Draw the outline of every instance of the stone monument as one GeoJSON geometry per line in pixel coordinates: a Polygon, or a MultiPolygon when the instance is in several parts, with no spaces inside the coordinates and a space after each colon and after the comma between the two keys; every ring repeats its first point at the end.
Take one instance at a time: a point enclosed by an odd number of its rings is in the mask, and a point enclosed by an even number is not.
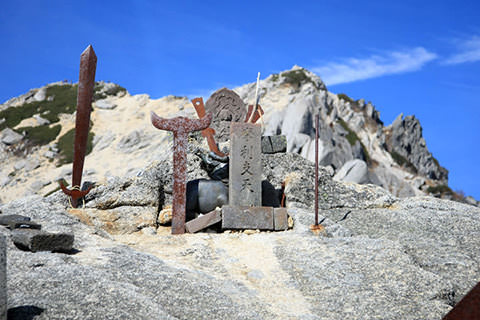
{"type": "Polygon", "coordinates": [[[261,142],[261,126],[256,124],[232,122],[231,127],[230,155],[229,170],[229,206],[261,206],[262,202],[261,193],[262,195],[261,182],[262,175],[261,142]]]}
{"type": "Polygon", "coordinates": [[[222,88],[213,93],[206,102],[205,108],[207,113],[212,113],[213,119],[210,127],[216,131],[215,138],[217,142],[224,142],[230,140],[230,123],[235,122],[241,122],[245,120],[247,112],[245,104],[239,96],[233,91],[226,88],[222,88]]]}

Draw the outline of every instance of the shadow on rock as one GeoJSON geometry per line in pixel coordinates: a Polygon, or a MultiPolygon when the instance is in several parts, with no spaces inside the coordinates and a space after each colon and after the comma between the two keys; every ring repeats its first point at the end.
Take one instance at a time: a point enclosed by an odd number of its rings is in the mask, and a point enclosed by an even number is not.
{"type": "Polygon", "coordinates": [[[27,306],[21,306],[8,309],[7,318],[9,320],[30,320],[34,319],[34,317],[42,314],[44,310],[44,309],[35,306],[29,305],[25,305],[27,306]]]}

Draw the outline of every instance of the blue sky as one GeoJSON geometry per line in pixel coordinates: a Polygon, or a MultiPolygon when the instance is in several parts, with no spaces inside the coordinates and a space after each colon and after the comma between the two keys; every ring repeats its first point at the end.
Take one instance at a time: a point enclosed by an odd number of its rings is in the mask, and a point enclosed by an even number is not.
{"type": "Polygon", "coordinates": [[[480,172],[478,168],[480,132],[480,1],[242,1],[5,1],[0,12],[0,63],[2,74],[0,81],[0,102],[51,82],[67,79],[76,82],[78,78],[79,55],[89,43],[93,45],[98,57],[96,80],[112,81],[126,87],[131,94],[148,93],[153,99],[168,95],[188,96],[203,95],[222,86],[233,87],[255,81],[257,72],[264,78],[270,74],[289,69],[296,64],[314,71],[325,81],[329,90],[335,93],[343,92],[355,99],[363,98],[374,103],[385,124],[390,124],[398,114],[415,115],[421,122],[429,150],[449,172],[449,186],[455,190],[462,190],[480,200],[480,172]]]}

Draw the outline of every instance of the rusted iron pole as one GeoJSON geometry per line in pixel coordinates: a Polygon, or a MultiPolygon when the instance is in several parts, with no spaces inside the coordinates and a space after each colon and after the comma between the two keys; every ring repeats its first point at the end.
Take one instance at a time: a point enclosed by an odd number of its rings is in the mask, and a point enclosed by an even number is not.
{"type": "Polygon", "coordinates": [[[455,320],[476,319],[480,319],[480,281],[460,300],[448,314],[444,316],[443,320],[455,320]]]}
{"type": "Polygon", "coordinates": [[[78,205],[78,199],[83,197],[91,190],[80,191],[83,168],[87,145],[90,120],[91,106],[95,81],[95,77],[97,58],[92,46],[90,44],[81,55],[80,60],[80,67],[77,99],[76,122],[75,126],[74,149],[74,154],[72,180],[72,190],[69,190],[60,182],[63,192],[71,197],[71,204],[75,209],[78,205]]]}
{"type": "Polygon", "coordinates": [[[319,126],[319,114],[317,114],[315,118],[315,170],[315,226],[318,226],[318,211],[319,207],[318,200],[318,192],[319,194],[318,185],[319,166],[318,159],[318,152],[319,126]]]}
{"type": "Polygon", "coordinates": [[[172,131],[174,136],[173,153],[173,192],[172,215],[172,234],[185,234],[186,196],[186,180],[187,158],[187,153],[188,133],[194,131],[206,129],[210,125],[213,114],[209,113],[204,117],[200,119],[191,119],[183,117],[178,117],[171,119],[165,119],[158,116],[152,110],[151,115],[151,122],[158,129],[163,130],[172,131]]]}

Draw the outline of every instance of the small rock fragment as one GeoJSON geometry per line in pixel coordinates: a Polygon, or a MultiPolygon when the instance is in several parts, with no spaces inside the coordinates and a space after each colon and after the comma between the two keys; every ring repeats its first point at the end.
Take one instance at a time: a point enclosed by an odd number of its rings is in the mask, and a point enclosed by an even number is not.
{"type": "Polygon", "coordinates": [[[170,204],[163,209],[160,212],[157,220],[159,224],[164,225],[172,222],[172,208],[170,204]]]}
{"type": "Polygon", "coordinates": [[[261,139],[261,147],[262,153],[270,154],[279,153],[285,153],[287,149],[287,140],[285,135],[276,135],[274,136],[262,136],[261,139]]]}
{"type": "Polygon", "coordinates": [[[17,229],[12,231],[12,239],[15,244],[19,247],[23,249],[27,249],[33,252],[42,251],[50,251],[67,252],[72,250],[74,239],[74,235],[69,233],[50,233],[37,230],[27,229],[17,229]]]}
{"type": "Polygon", "coordinates": [[[10,215],[0,215],[0,225],[7,226],[8,226],[13,223],[29,222],[31,219],[28,217],[20,215],[14,214],[10,215]]]}
{"type": "Polygon", "coordinates": [[[13,145],[19,142],[23,139],[23,136],[22,135],[7,127],[0,133],[1,135],[1,140],[4,144],[9,145],[13,145]]]}

